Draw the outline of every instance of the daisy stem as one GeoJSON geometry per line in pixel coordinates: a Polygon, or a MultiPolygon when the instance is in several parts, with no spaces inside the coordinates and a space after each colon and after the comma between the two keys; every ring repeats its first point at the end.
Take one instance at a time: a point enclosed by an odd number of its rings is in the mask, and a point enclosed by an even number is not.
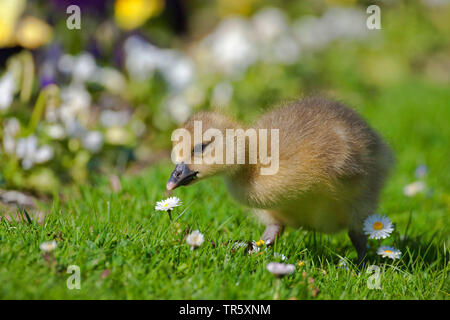
{"type": "Polygon", "coordinates": [[[279,293],[281,284],[281,280],[280,278],[276,278],[275,281],[275,289],[274,300],[278,300],[279,298],[279,293]]]}
{"type": "Polygon", "coordinates": [[[171,210],[168,210],[167,212],[169,216],[170,220],[171,221],[172,221],[171,210]]]}

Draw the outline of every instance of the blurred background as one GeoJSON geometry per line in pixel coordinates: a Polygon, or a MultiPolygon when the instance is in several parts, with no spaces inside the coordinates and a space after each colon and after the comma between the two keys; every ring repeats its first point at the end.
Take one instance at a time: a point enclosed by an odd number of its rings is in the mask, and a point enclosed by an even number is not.
{"type": "MultiPolygon", "coordinates": [[[[48,0],[44,1],[0,0],[0,190],[21,190],[45,198],[65,185],[89,183],[99,174],[133,173],[169,157],[171,132],[194,112],[203,109],[219,109],[249,122],[274,104],[305,96],[318,94],[343,101],[365,113],[375,113],[370,104],[383,90],[414,81],[438,88],[450,88],[450,0],[369,1],[347,0],[222,0],[210,1],[188,0],[48,0]],[[369,30],[366,25],[369,15],[366,10],[373,3],[381,8],[381,30],[369,30]],[[80,7],[80,29],[68,29],[77,23],[74,11],[66,11],[71,4],[80,7]]],[[[401,91],[396,102],[409,98],[415,89],[401,91]]]]}

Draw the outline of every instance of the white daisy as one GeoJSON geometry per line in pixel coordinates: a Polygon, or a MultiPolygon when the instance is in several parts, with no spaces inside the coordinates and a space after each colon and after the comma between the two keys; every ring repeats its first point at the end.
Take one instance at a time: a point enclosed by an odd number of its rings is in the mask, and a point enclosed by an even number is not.
{"type": "Polygon", "coordinates": [[[260,251],[260,247],[257,245],[257,241],[253,240],[252,240],[251,245],[251,247],[249,246],[250,249],[248,251],[249,254],[256,253],[258,253],[260,251]]]}
{"type": "Polygon", "coordinates": [[[238,241],[233,243],[231,248],[234,249],[239,249],[245,247],[249,246],[248,245],[248,243],[243,241],[238,241]]]}
{"type": "Polygon", "coordinates": [[[155,210],[162,211],[167,211],[171,210],[175,207],[180,206],[182,203],[179,198],[175,197],[170,197],[168,198],[160,201],[156,203],[155,210]]]}
{"type": "Polygon", "coordinates": [[[343,268],[347,270],[349,269],[347,263],[347,261],[343,258],[341,257],[338,263],[338,267],[341,268],[343,268]]]}
{"type": "Polygon", "coordinates": [[[274,252],[273,254],[275,258],[279,258],[283,261],[287,260],[287,257],[283,254],[277,253],[279,252],[274,252]]]}
{"type": "Polygon", "coordinates": [[[403,188],[403,192],[405,196],[411,197],[414,196],[419,193],[423,192],[426,188],[426,184],[422,181],[417,181],[407,185],[403,188]]]}
{"type": "Polygon", "coordinates": [[[6,110],[9,108],[13,101],[14,95],[16,89],[16,85],[13,74],[9,72],[3,75],[0,79],[0,110],[6,110]]]}
{"type": "Polygon", "coordinates": [[[278,277],[282,277],[289,274],[293,273],[295,270],[295,266],[292,264],[286,264],[282,263],[270,262],[266,267],[269,272],[278,277]]]}
{"type": "Polygon", "coordinates": [[[369,239],[383,239],[387,238],[394,229],[391,221],[388,217],[377,214],[373,214],[366,219],[364,223],[364,231],[366,235],[369,235],[369,239]]]}
{"type": "Polygon", "coordinates": [[[196,230],[187,236],[186,241],[187,243],[191,248],[192,251],[193,249],[201,246],[204,241],[204,235],[198,230],[196,230]]]}
{"type": "Polygon", "coordinates": [[[57,242],[55,240],[51,240],[53,241],[44,242],[39,245],[40,249],[45,252],[50,252],[56,249],[57,245],[57,242]]]}
{"type": "Polygon", "coordinates": [[[382,246],[378,248],[377,253],[377,254],[382,256],[384,258],[390,258],[394,260],[399,259],[401,255],[401,251],[393,247],[387,246],[382,246]]]}

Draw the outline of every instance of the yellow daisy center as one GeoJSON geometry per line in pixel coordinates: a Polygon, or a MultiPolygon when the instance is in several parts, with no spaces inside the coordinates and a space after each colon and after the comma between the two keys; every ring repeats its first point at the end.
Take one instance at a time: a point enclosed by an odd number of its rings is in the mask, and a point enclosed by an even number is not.
{"type": "Polygon", "coordinates": [[[376,230],[380,230],[383,229],[383,224],[380,222],[378,221],[373,224],[373,228],[376,230]]]}
{"type": "Polygon", "coordinates": [[[169,204],[167,203],[162,206],[167,207],[168,207],[169,204]]]}
{"type": "Polygon", "coordinates": [[[392,254],[392,251],[390,250],[385,250],[385,253],[388,254],[392,254]]]}

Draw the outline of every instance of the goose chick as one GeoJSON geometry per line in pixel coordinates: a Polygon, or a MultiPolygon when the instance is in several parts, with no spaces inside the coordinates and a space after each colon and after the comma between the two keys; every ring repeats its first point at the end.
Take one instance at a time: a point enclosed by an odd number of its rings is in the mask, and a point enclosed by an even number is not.
{"type": "Polygon", "coordinates": [[[339,103],[320,98],[308,98],[273,110],[264,115],[250,127],[245,127],[229,117],[216,112],[201,112],[191,117],[181,129],[195,139],[184,138],[182,149],[176,141],[172,153],[172,159],[177,164],[167,184],[167,189],[172,190],[181,185],[188,185],[214,175],[222,174],[232,196],[238,201],[251,208],[266,226],[262,239],[268,244],[272,244],[281,233],[284,226],[300,227],[325,233],[334,233],[346,229],[358,255],[358,263],[362,261],[366,252],[367,237],[363,231],[363,221],[376,210],[379,193],[393,163],[392,153],[376,132],[354,111],[339,103]],[[259,142],[258,150],[263,147],[260,143],[263,135],[267,134],[267,149],[272,161],[277,161],[278,169],[274,174],[262,174],[262,169],[268,165],[252,145],[259,142]],[[237,131],[232,135],[227,135],[227,129],[245,129],[245,143],[239,143],[237,131]],[[271,144],[272,129],[278,129],[278,139],[275,144],[271,144]],[[244,164],[237,161],[238,154],[245,154],[244,164]],[[203,134],[199,138],[195,138],[195,130],[203,134]],[[229,150],[234,153],[226,158],[229,150]],[[252,134],[248,128],[255,129],[252,134]]]}

